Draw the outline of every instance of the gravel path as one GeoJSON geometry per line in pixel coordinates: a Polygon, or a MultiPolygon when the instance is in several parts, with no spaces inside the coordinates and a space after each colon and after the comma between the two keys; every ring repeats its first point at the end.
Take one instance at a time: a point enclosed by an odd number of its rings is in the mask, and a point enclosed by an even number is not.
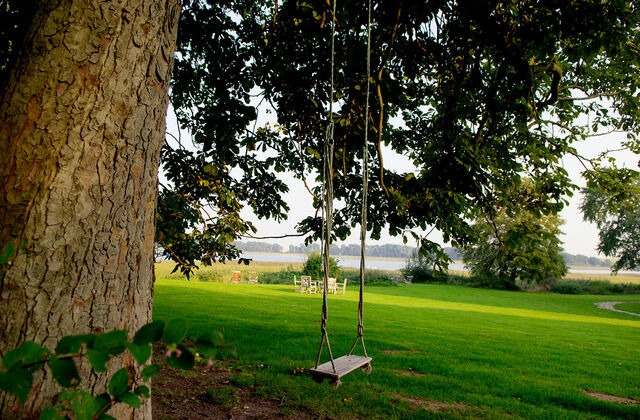
{"type": "Polygon", "coordinates": [[[627,314],[640,317],[640,314],[635,313],[618,309],[617,310],[614,306],[617,304],[624,303],[639,303],[637,302],[596,302],[593,304],[602,309],[605,309],[613,311],[627,314]]]}

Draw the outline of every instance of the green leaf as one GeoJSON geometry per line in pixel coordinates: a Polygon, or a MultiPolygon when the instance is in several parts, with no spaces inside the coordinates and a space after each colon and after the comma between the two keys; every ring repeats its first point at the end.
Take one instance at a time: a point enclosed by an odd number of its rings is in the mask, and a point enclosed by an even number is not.
{"type": "Polygon", "coordinates": [[[155,321],[140,328],[136,333],[134,337],[133,343],[137,345],[146,344],[158,341],[162,338],[162,334],[165,324],[163,321],[155,321]]]}
{"type": "Polygon", "coordinates": [[[199,337],[196,342],[196,346],[203,355],[208,358],[212,358],[216,355],[218,346],[222,345],[224,342],[223,337],[221,333],[217,331],[206,333],[199,337]]]}
{"type": "Polygon", "coordinates": [[[114,374],[109,383],[107,389],[109,394],[117,398],[118,397],[128,391],[128,387],[129,375],[126,368],[122,368],[114,374]]]}
{"type": "Polygon", "coordinates": [[[184,346],[181,345],[177,347],[180,352],[180,356],[176,356],[176,352],[173,352],[171,356],[167,358],[167,363],[172,367],[187,370],[191,369],[194,365],[195,358],[193,354],[184,346]]]}
{"type": "Polygon", "coordinates": [[[30,341],[26,341],[19,347],[6,353],[5,357],[2,360],[3,365],[7,368],[11,368],[18,365],[30,365],[47,360],[50,354],[49,350],[34,342],[30,341]]]}
{"type": "Polygon", "coordinates": [[[55,406],[53,407],[48,407],[44,408],[40,415],[39,419],[42,420],[64,420],[65,416],[62,414],[63,408],[59,406],[55,406]]]}
{"type": "Polygon", "coordinates": [[[10,369],[6,372],[0,372],[0,389],[15,395],[21,403],[25,402],[31,388],[33,381],[33,376],[30,370],[17,366],[10,369]]]}
{"type": "Polygon", "coordinates": [[[110,399],[108,399],[103,396],[99,396],[95,397],[91,394],[87,392],[78,390],[73,391],[68,393],[67,398],[72,401],[72,408],[77,420],[90,420],[94,418],[97,413],[110,403],[110,399]]]}
{"type": "Polygon", "coordinates": [[[58,383],[64,387],[71,387],[80,383],[80,377],[77,368],[73,360],[68,358],[63,359],[55,358],[56,357],[50,359],[49,366],[54,377],[58,383]]]}
{"type": "Polygon", "coordinates": [[[131,353],[135,359],[140,365],[144,364],[148,360],[151,355],[151,346],[146,343],[139,345],[128,343],[127,342],[126,347],[131,353]]]}
{"type": "Polygon", "coordinates": [[[110,356],[106,351],[93,349],[87,349],[87,356],[90,363],[93,368],[96,372],[106,372],[106,364],[109,360],[110,356]]]}
{"type": "Polygon", "coordinates": [[[102,350],[114,355],[120,354],[124,351],[127,340],[127,336],[128,332],[125,330],[114,330],[98,335],[95,340],[92,347],[98,350],[102,350]]]}
{"type": "Polygon", "coordinates": [[[5,245],[0,253],[0,264],[4,264],[8,262],[9,259],[13,256],[15,252],[15,248],[13,244],[13,243],[10,242],[6,244],[5,245]]]}
{"type": "Polygon", "coordinates": [[[170,344],[177,343],[181,341],[185,338],[186,334],[186,321],[182,319],[173,319],[168,321],[164,329],[162,338],[165,343],[170,344]]]}
{"type": "Polygon", "coordinates": [[[118,400],[130,406],[135,408],[139,408],[141,405],[139,396],[135,394],[130,392],[127,392],[117,397],[118,400]]]}
{"type": "Polygon", "coordinates": [[[217,355],[216,353],[216,358],[221,360],[228,359],[232,359],[237,358],[237,352],[234,346],[221,346],[218,350],[217,355]]]}
{"type": "Polygon", "coordinates": [[[89,334],[85,335],[75,335],[63,337],[58,343],[54,351],[59,355],[78,353],[84,343],[91,345],[94,341],[96,336],[93,334],[89,334]]]}
{"type": "Polygon", "coordinates": [[[143,385],[138,387],[134,390],[135,394],[136,394],[146,398],[150,398],[150,391],[148,387],[143,385]]]}
{"type": "Polygon", "coordinates": [[[143,369],[141,373],[143,380],[147,381],[148,380],[158,374],[160,370],[160,366],[156,364],[151,364],[143,369]]]}

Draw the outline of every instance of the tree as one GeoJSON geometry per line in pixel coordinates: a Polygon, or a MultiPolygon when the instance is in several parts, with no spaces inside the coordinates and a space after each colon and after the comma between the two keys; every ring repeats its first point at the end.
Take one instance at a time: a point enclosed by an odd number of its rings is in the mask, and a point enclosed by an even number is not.
{"type": "MultiPolygon", "coordinates": [[[[171,95],[181,126],[191,131],[195,148],[179,139],[161,146],[167,82],[172,68],[178,1],[124,0],[102,3],[66,0],[55,2],[12,1],[2,10],[1,41],[0,155],[6,160],[0,169],[0,245],[27,246],[2,267],[2,312],[13,314],[0,322],[2,351],[30,337],[46,344],[69,332],[118,327],[127,322],[130,331],[148,320],[151,306],[152,254],[157,155],[162,146],[162,164],[169,180],[158,201],[157,236],[167,254],[189,273],[197,260],[210,261],[234,256],[233,240],[253,230],[240,216],[241,207],[249,205],[260,217],[284,218],[287,208],[281,197],[287,187],[275,174],[289,170],[305,181],[320,172],[328,111],[330,22],[337,19],[336,126],[336,197],[346,205],[335,213],[334,236],[344,238],[359,219],[360,169],[357,157],[362,145],[364,119],[372,120],[369,150],[376,159],[370,193],[373,207],[368,228],[375,239],[386,227],[395,235],[409,235],[414,228],[438,227],[447,239],[468,240],[472,215],[495,204],[510,205],[509,187],[528,174],[545,193],[535,207],[545,210],[556,209],[571,186],[560,160],[565,153],[576,153],[570,144],[604,127],[629,132],[631,146],[639,129],[637,85],[638,6],[632,1],[513,2],[376,2],[373,11],[373,77],[367,81],[363,66],[366,57],[364,0],[345,0],[335,18],[324,0],[263,3],[249,0],[198,1],[184,2],[171,95]],[[418,169],[396,173],[383,168],[382,144],[409,158],[418,169]],[[272,104],[278,125],[254,127],[258,105],[251,100],[255,88],[259,102],[272,104]],[[574,96],[610,98],[614,111],[574,96]],[[575,126],[586,113],[598,114],[593,126],[575,126]],[[365,89],[371,83],[371,115],[364,115],[365,89]]],[[[300,226],[300,233],[318,236],[322,228],[318,217],[311,217],[300,226]]],[[[26,410],[34,410],[47,399],[47,375],[26,410]]],[[[436,245],[423,237],[423,250],[436,254],[436,245]]]]}
{"type": "MultiPolygon", "coordinates": [[[[370,202],[377,204],[370,211],[368,229],[375,240],[385,228],[393,235],[418,238],[425,254],[438,257],[438,267],[446,264],[446,254],[425,235],[417,235],[417,229],[439,228],[446,240],[467,241],[471,232],[468,223],[478,211],[486,213],[495,202],[507,208],[513,200],[506,193],[525,176],[533,179],[546,194],[536,206],[545,211],[556,211],[564,205],[564,195],[575,189],[563,167],[562,158],[570,153],[582,161],[587,169],[597,169],[598,161],[583,158],[573,147],[574,142],[610,131],[627,131],[629,149],[637,145],[639,98],[636,94],[639,34],[638,5],[633,1],[511,2],[373,2],[372,63],[370,114],[365,117],[367,5],[363,0],[339,0],[336,14],[335,115],[335,197],[346,204],[334,212],[334,237],[345,238],[359,221],[361,173],[359,160],[364,136],[364,118],[370,119],[369,150],[372,160],[370,202]],[[391,172],[382,161],[388,149],[407,157],[415,167],[391,172]]],[[[165,145],[163,159],[171,170],[170,183],[163,188],[177,205],[169,218],[159,217],[158,238],[174,245],[187,238],[190,247],[165,247],[166,254],[190,270],[194,260],[238,255],[228,244],[235,238],[252,235],[252,226],[239,218],[239,209],[249,205],[260,217],[284,218],[288,209],[280,198],[286,188],[275,175],[288,171],[306,184],[318,209],[323,158],[322,144],[328,123],[332,6],[323,0],[273,2],[267,5],[252,0],[226,0],[219,2],[191,1],[183,10],[176,68],[171,95],[181,126],[192,133],[192,143],[181,147],[183,140],[165,145]],[[257,124],[259,112],[275,114],[277,124],[257,124]],[[216,230],[195,209],[212,209],[216,230]],[[201,238],[225,238],[212,245],[201,238]],[[201,188],[202,182],[225,188],[201,188]],[[177,223],[184,216],[190,223],[177,223]]],[[[320,236],[321,224],[318,213],[301,222],[298,231],[309,243],[320,236]]]]}
{"type": "MultiPolygon", "coordinates": [[[[369,216],[369,228],[376,239],[384,228],[396,235],[415,235],[415,228],[437,227],[447,240],[467,241],[471,233],[467,220],[472,220],[476,212],[488,212],[494,203],[507,208],[512,205],[511,188],[524,176],[534,180],[542,194],[534,206],[547,213],[563,207],[563,196],[573,188],[560,159],[567,154],[577,154],[571,143],[608,129],[629,131],[629,143],[635,142],[638,131],[636,81],[638,6],[632,2],[608,3],[597,1],[552,2],[544,6],[537,2],[430,2],[426,3],[382,2],[373,4],[372,78],[366,79],[366,2],[349,0],[337,9],[335,111],[335,196],[346,205],[335,212],[335,235],[344,238],[358,221],[361,167],[357,157],[364,138],[364,119],[370,120],[369,149],[373,162],[370,202],[376,203],[369,216]],[[396,172],[384,168],[383,146],[407,157],[416,168],[396,172]],[[592,98],[613,98],[614,114],[592,98]],[[372,93],[369,115],[365,115],[365,89],[369,82],[372,93]],[[580,116],[597,115],[588,126],[580,124],[580,116]]],[[[276,111],[282,134],[280,141],[274,143],[284,165],[301,179],[320,171],[329,104],[329,87],[332,10],[323,1],[284,1],[265,24],[265,39],[260,42],[260,85],[276,111]]],[[[317,232],[320,224],[316,215],[303,222],[300,230],[317,232]]],[[[424,254],[436,254],[436,245],[421,237],[424,254]]]]}
{"type": "Polygon", "coordinates": [[[635,269],[640,266],[640,211],[637,206],[640,201],[640,174],[635,170],[610,168],[590,177],[586,188],[582,190],[583,198],[580,206],[585,220],[596,224],[599,230],[599,241],[598,250],[607,256],[618,258],[611,268],[615,272],[624,269],[635,269]]]}
{"type": "MultiPolygon", "coordinates": [[[[163,142],[168,95],[179,12],[179,1],[125,0],[109,2],[69,1],[3,2],[2,19],[14,12],[21,18],[14,21],[16,29],[10,42],[3,42],[0,88],[0,204],[0,246],[9,251],[0,268],[1,289],[0,304],[0,350],[3,354],[29,339],[52,348],[62,336],[118,329],[136,330],[152,318],[154,225],[160,148],[163,142]]],[[[6,418],[36,416],[58,391],[49,371],[43,371],[23,408],[7,395],[0,396],[0,412],[6,418]]],[[[88,364],[82,367],[86,389],[106,387],[105,379],[123,365],[137,378],[140,370],[131,358],[110,365],[106,375],[88,375],[88,364]]],[[[148,401],[134,418],[151,418],[151,407],[148,401]]],[[[119,418],[133,418],[132,412],[123,407],[114,413],[119,418]]]]}
{"type": "Polygon", "coordinates": [[[561,253],[561,243],[559,239],[561,220],[556,214],[544,215],[531,210],[529,204],[535,198],[530,183],[525,183],[519,201],[519,210],[513,211],[503,208],[499,209],[494,213],[476,221],[472,228],[476,241],[461,248],[461,252],[464,262],[471,271],[485,286],[517,290],[520,284],[529,285],[549,285],[563,277],[568,271],[561,253]]]}
{"type": "Polygon", "coordinates": [[[276,158],[263,156],[267,146],[262,143],[272,130],[267,127],[256,127],[257,106],[251,103],[255,86],[256,46],[263,37],[261,23],[264,18],[264,2],[253,0],[233,0],[213,1],[196,0],[183,3],[176,52],[176,64],[170,91],[171,101],[181,128],[190,132],[190,139],[176,138],[167,140],[162,149],[162,165],[167,182],[160,184],[156,240],[161,244],[164,256],[178,262],[176,268],[188,275],[196,268],[196,261],[207,263],[239,257],[240,252],[233,242],[242,237],[253,237],[255,227],[240,216],[241,209],[248,206],[261,218],[284,219],[289,208],[281,196],[289,189],[276,175],[283,168],[276,158]]]}
{"type": "MultiPolygon", "coordinates": [[[[323,278],[322,255],[316,252],[307,255],[307,259],[304,264],[302,274],[310,276],[314,279],[321,281],[323,278]]],[[[338,262],[335,258],[330,258],[329,263],[329,277],[339,278],[341,275],[341,271],[338,262]]]]}

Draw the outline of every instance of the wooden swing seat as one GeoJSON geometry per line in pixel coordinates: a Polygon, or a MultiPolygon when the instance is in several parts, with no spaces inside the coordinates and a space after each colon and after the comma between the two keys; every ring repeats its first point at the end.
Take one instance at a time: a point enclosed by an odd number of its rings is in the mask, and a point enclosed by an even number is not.
{"type": "Polygon", "coordinates": [[[314,379],[321,381],[324,378],[328,378],[339,383],[340,378],[357,369],[360,368],[367,373],[370,373],[371,369],[370,364],[373,358],[364,356],[350,355],[345,355],[334,360],[335,372],[334,372],[331,361],[324,363],[315,368],[310,369],[310,372],[314,379]]]}

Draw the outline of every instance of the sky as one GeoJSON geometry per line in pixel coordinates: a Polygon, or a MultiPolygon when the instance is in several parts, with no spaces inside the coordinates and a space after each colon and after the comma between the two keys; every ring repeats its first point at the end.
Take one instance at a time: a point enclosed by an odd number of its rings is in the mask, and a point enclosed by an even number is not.
{"type": "MultiPolygon", "coordinates": [[[[241,212],[242,216],[253,223],[259,231],[254,236],[278,236],[286,234],[296,234],[296,224],[315,211],[312,206],[313,199],[301,181],[296,179],[290,174],[283,173],[279,177],[289,186],[289,191],[284,197],[290,208],[287,220],[280,222],[258,219],[247,207],[241,212]]],[[[584,221],[579,207],[581,198],[580,191],[575,191],[573,197],[568,197],[569,203],[560,214],[565,223],[561,228],[564,233],[561,237],[565,251],[572,254],[580,254],[588,256],[605,257],[597,252],[598,238],[598,231],[595,225],[584,221]]],[[[579,153],[586,157],[594,157],[604,150],[614,150],[619,148],[626,137],[624,133],[613,133],[608,135],[595,137],[574,145],[579,153]]],[[[576,157],[568,156],[563,159],[564,167],[575,184],[582,188],[586,183],[580,174],[584,169],[576,157]]],[[[395,169],[411,167],[411,163],[405,158],[388,149],[382,151],[386,169],[395,169]]],[[[616,166],[639,170],[639,156],[629,151],[611,153],[616,159],[616,166]]],[[[280,244],[286,252],[290,245],[298,245],[304,241],[300,236],[280,239],[265,239],[264,242],[280,244]]],[[[384,232],[379,241],[368,240],[367,244],[403,244],[402,237],[393,237],[384,232]]],[[[167,118],[167,130],[174,135],[177,131],[177,125],[174,113],[170,106],[167,118]]],[[[359,228],[356,228],[348,239],[338,245],[359,243],[359,228]]],[[[451,246],[444,242],[439,232],[433,231],[427,238],[444,246],[451,246]]],[[[183,131],[183,138],[188,138],[189,134],[183,131]]],[[[307,183],[313,181],[308,176],[307,183]]],[[[254,240],[247,237],[246,241],[254,240]]],[[[407,245],[416,245],[409,242],[407,245]]]]}

